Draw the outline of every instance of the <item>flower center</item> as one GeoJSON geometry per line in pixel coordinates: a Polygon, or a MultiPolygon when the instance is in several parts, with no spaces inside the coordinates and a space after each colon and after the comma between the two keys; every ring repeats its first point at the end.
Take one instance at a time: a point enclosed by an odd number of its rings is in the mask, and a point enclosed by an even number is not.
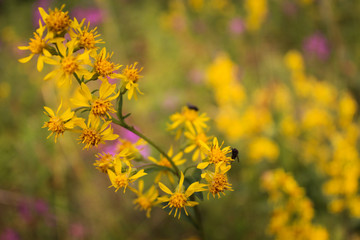
{"type": "Polygon", "coordinates": [[[186,109],[183,114],[186,119],[187,120],[193,122],[198,116],[198,112],[194,110],[190,109],[186,109]]]}
{"type": "Polygon", "coordinates": [[[118,186],[116,187],[123,188],[124,188],[128,186],[128,179],[126,175],[123,174],[121,175],[116,176],[115,180],[114,180],[116,185],[118,186]]]}
{"type": "Polygon", "coordinates": [[[95,116],[104,117],[110,109],[111,109],[112,105],[109,100],[99,99],[98,99],[93,102],[93,103],[91,111],[95,116]]]}
{"type": "Polygon", "coordinates": [[[166,158],[162,157],[158,163],[158,165],[165,166],[166,167],[170,167],[171,168],[172,167],[170,163],[166,158]]]}
{"type": "Polygon", "coordinates": [[[185,207],[186,202],[187,204],[187,199],[185,195],[186,194],[180,193],[174,193],[170,198],[169,203],[170,207],[181,208],[185,207]]]}
{"type": "Polygon", "coordinates": [[[107,58],[101,59],[102,58],[97,59],[97,60],[94,64],[95,69],[96,73],[97,73],[101,76],[105,77],[111,75],[115,69],[115,64],[112,62],[108,61],[108,56],[107,58]]]}
{"type": "Polygon", "coordinates": [[[136,68],[137,62],[135,62],[134,65],[126,66],[126,67],[122,72],[122,73],[126,78],[129,81],[131,81],[135,83],[138,81],[141,76],[139,74],[142,70],[144,68],[138,69],[136,68]]]}
{"type": "Polygon", "coordinates": [[[88,146],[96,146],[100,143],[101,139],[101,137],[99,133],[94,129],[83,129],[83,131],[81,135],[80,134],[80,139],[82,143],[84,143],[88,146]]]}
{"type": "Polygon", "coordinates": [[[215,164],[221,162],[226,162],[227,158],[223,151],[219,150],[221,149],[217,147],[213,147],[212,146],[211,151],[209,155],[209,162],[215,164]]]}
{"type": "Polygon", "coordinates": [[[91,32],[84,31],[80,37],[80,46],[85,48],[87,49],[91,49],[95,48],[95,38],[93,33],[91,32]]]}
{"type": "Polygon", "coordinates": [[[151,201],[147,198],[143,196],[139,197],[136,201],[139,205],[141,210],[147,210],[151,208],[151,201]]]}
{"type": "Polygon", "coordinates": [[[62,67],[64,72],[71,75],[72,74],[76,71],[77,71],[79,67],[77,61],[76,63],[76,58],[72,56],[67,56],[62,59],[62,67]]]}
{"type": "Polygon", "coordinates": [[[29,48],[32,53],[36,54],[40,54],[45,47],[46,45],[45,40],[42,39],[39,35],[35,33],[34,35],[34,39],[30,39],[29,48]]]}
{"type": "Polygon", "coordinates": [[[49,30],[56,33],[60,33],[67,29],[70,25],[71,21],[69,17],[68,12],[64,12],[60,10],[56,9],[53,11],[50,10],[49,16],[45,19],[46,25],[48,26],[49,30]]]}
{"type": "Polygon", "coordinates": [[[49,131],[51,131],[57,134],[61,134],[64,133],[65,129],[64,123],[61,119],[60,117],[55,116],[50,118],[49,122],[46,123],[47,128],[48,126],[49,131]]]}
{"type": "Polygon", "coordinates": [[[218,193],[224,192],[225,190],[229,189],[230,185],[228,182],[227,176],[223,174],[218,174],[220,173],[216,174],[215,175],[209,187],[209,192],[213,194],[214,195],[218,193]]]}

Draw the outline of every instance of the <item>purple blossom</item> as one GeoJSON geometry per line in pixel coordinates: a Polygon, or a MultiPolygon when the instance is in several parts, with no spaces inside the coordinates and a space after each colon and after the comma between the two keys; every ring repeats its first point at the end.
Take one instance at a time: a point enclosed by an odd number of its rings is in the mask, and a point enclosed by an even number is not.
{"type": "Polygon", "coordinates": [[[84,22],[88,22],[89,21],[91,26],[95,26],[103,22],[104,15],[102,10],[98,8],[93,7],[89,8],[85,8],[77,7],[72,9],[71,14],[74,17],[80,22],[82,19],[86,18],[86,21],[84,22]]]}
{"type": "Polygon", "coordinates": [[[304,52],[310,55],[315,57],[320,60],[327,60],[330,54],[330,49],[328,40],[327,40],[323,34],[319,33],[315,33],[305,39],[303,45],[304,52]]]}
{"type": "Polygon", "coordinates": [[[18,212],[21,217],[25,222],[30,223],[33,218],[33,213],[30,205],[29,202],[25,201],[18,203],[18,212]]]}
{"type": "Polygon", "coordinates": [[[229,23],[229,31],[234,35],[238,35],[244,32],[245,28],[245,25],[242,19],[237,17],[236,17],[232,19],[231,19],[229,23]]]}
{"type": "Polygon", "coordinates": [[[86,231],[85,230],[85,226],[84,228],[83,224],[79,223],[74,223],[70,225],[70,235],[72,236],[76,239],[83,239],[85,236],[86,231]]]}

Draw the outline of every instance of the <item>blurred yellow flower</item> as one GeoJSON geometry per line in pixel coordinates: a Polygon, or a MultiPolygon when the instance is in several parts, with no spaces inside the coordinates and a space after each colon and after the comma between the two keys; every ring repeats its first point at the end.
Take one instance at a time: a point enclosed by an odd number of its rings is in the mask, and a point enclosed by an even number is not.
{"type": "MultiPolygon", "coordinates": [[[[174,154],[173,150],[173,147],[171,146],[167,154],[172,160],[176,166],[179,166],[185,163],[186,161],[187,160],[181,157],[183,157],[183,153],[181,152],[177,153],[174,157],[173,154],[174,154]]],[[[167,167],[171,169],[172,167],[171,163],[168,160],[168,159],[161,154],[160,155],[160,159],[158,160],[150,156],[147,158],[151,161],[157,165],[167,167]]],[[[160,181],[162,176],[165,175],[169,179],[172,184],[174,181],[172,173],[168,170],[161,170],[163,171],[159,171],[154,180],[155,184],[156,183],[160,181]]]]}
{"type": "Polygon", "coordinates": [[[134,203],[136,207],[134,208],[144,211],[146,211],[146,217],[150,219],[150,213],[153,207],[159,204],[161,202],[157,199],[158,197],[158,191],[153,184],[146,193],[143,193],[144,187],[144,181],[139,179],[139,183],[138,190],[135,191],[137,198],[132,202],[134,203]]]}
{"type": "Polygon", "coordinates": [[[276,143],[272,140],[268,138],[264,137],[257,137],[252,139],[248,147],[248,154],[249,158],[255,162],[258,162],[264,159],[271,161],[276,161],[279,155],[279,149],[276,143]]]}
{"type": "Polygon", "coordinates": [[[198,133],[202,132],[208,127],[206,123],[209,119],[206,115],[206,113],[199,114],[198,110],[187,106],[188,107],[183,107],[181,113],[176,113],[171,115],[169,119],[173,122],[169,124],[168,129],[169,130],[173,130],[178,129],[176,135],[176,139],[180,138],[180,137],[184,130],[184,128],[186,129],[195,128],[195,129],[198,133]]]}

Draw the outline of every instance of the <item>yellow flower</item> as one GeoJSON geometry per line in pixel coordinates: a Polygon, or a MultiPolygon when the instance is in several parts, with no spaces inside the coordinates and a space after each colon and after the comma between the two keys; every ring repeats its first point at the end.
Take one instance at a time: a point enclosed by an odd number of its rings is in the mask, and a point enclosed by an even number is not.
{"type": "Polygon", "coordinates": [[[122,66],[117,64],[116,64],[110,61],[111,58],[113,54],[113,51],[110,55],[110,53],[106,53],[106,48],[102,48],[102,49],[99,54],[95,57],[94,68],[95,75],[99,77],[102,80],[107,80],[107,78],[118,78],[122,77],[122,75],[114,72],[117,70],[122,66]]]}
{"type": "Polygon", "coordinates": [[[76,38],[77,40],[78,38],[78,45],[80,48],[84,48],[85,50],[89,50],[89,55],[94,58],[96,57],[96,50],[99,48],[95,45],[101,43],[106,43],[101,39],[96,39],[100,37],[100,35],[97,31],[97,27],[89,31],[90,23],[88,21],[88,25],[83,27],[85,19],[83,19],[80,24],[75,17],[73,23],[72,29],[69,33],[72,39],[76,38]]]}
{"type": "Polygon", "coordinates": [[[226,163],[227,164],[234,160],[227,156],[232,151],[230,146],[221,149],[224,142],[219,146],[218,140],[215,136],[212,143],[210,147],[206,144],[202,142],[201,143],[203,148],[202,149],[207,156],[207,161],[204,161],[198,164],[197,168],[202,169],[204,169],[210,164],[226,163]]]}
{"type": "Polygon", "coordinates": [[[92,121],[88,120],[88,124],[86,125],[83,121],[79,126],[83,129],[79,138],[80,143],[84,143],[85,145],[83,149],[88,149],[91,147],[96,147],[99,145],[97,144],[102,144],[107,140],[114,140],[118,138],[119,137],[117,134],[113,134],[113,130],[110,125],[111,121],[105,122],[101,127],[100,125],[100,121],[92,121]]]}
{"type": "Polygon", "coordinates": [[[89,116],[90,121],[94,121],[100,118],[104,120],[106,117],[111,118],[110,113],[114,113],[116,112],[111,101],[117,98],[120,92],[119,90],[116,94],[116,84],[111,84],[107,81],[103,81],[99,89],[99,97],[93,96],[87,85],[81,82],[81,85],[76,92],[74,98],[71,99],[71,101],[75,106],[80,107],[89,107],[91,108],[89,116]]]}
{"type": "Polygon", "coordinates": [[[49,9],[49,14],[45,12],[44,8],[39,7],[39,10],[40,14],[48,29],[52,34],[59,35],[65,31],[67,31],[71,24],[71,21],[68,12],[64,12],[62,11],[65,6],[65,4],[63,4],[60,9],[55,8],[55,10],[53,10],[49,9]]]}
{"type": "Polygon", "coordinates": [[[75,55],[74,50],[76,42],[76,38],[66,43],[66,48],[62,42],[62,39],[56,41],[57,46],[61,57],[56,56],[56,60],[53,60],[47,64],[58,65],[58,68],[47,74],[44,78],[44,80],[48,80],[53,78],[57,79],[58,86],[61,87],[66,83],[71,86],[73,75],[75,74],[81,79],[83,76],[88,79],[89,73],[82,65],[89,64],[89,55],[86,51],[82,53],[75,55]]]}
{"type": "Polygon", "coordinates": [[[172,130],[178,129],[176,136],[177,140],[180,137],[183,131],[183,128],[186,128],[188,130],[193,127],[195,128],[195,129],[198,133],[202,132],[207,128],[207,124],[205,123],[210,119],[206,116],[206,112],[199,115],[199,113],[197,109],[190,108],[188,106],[184,107],[183,106],[181,113],[176,113],[170,116],[170,119],[172,122],[167,129],[172,130]]]}
{"type": "MultiPolygon", "coordinates": [[[[173,149],[171,146],[167,154],[173,161],[177,167],[178,166],[184,164],[186,161],[186,159],[182,159],[183,154],[184,153],[180,152],[173,157],[173,149]]],[[[169,167],[167,168],[172,168],[172,167],[171,163],[167,160],[168,159],[161,154],[160,155],[160,160],[156,160],[156,159],[150,156],[148,157],[150,161],[151,161],[160,166],[169,167]]],[[[165,171],[159,171],[158,175],[155,178],[154,182],[156,183],[160,181],[162,176],[165,175],[167,176],[169,180],[173,183],[174,181],[172,174],[167,170],[163,170],[165,171]]]]}
{"type": "Polygon", "coordinates": [[[39,21],[39,27],[34,34],[34,38],[31,38],[28,46],[19,46],[18,48],[21,50],[30,50],[31,54],[27,57],[19,59],[19,62],[24,63],[28,62],[29,61],[34,57],[32,56],[38,55],[37,65],[37,69],[39,72],[43,70],[44,62],[47,62],[48,58],[52,56],[51,53],[45,48],[48,46],[49,40],[49,36],[48,34],[44,36],[45,25],[43,27],[41,21],[39,21]]]}
{"type": "Polygon", "coordinates": [[[108,153],[101,153],[94,155],[98,158],[96,161],[93,165],[96,166],[96,170],[97,168],[100,172],[107,173],[107,170],[113,167],[113,163],[115,158],[114,157],[114,156],[108,153]]]}
{"type": "Polygon", "coordinates": [[[261,25],[264,21],[267,13],[267,0],[255,0],[257,1],[250,0],[246,0],[245,4],[245,8],[247,12],[246,23],[247,28],[250,30],[254,31],[259,29],[261,25]]]}
{"type": "Polygon", "coordinates": [[[255,137],[250,143],[248,148],[249,150],[248,152],[249,158],[255,162],[258,162],[262,160],[262,159],[266,159],[270,161],[274,161],[278,158],[279,154],[279,149],[277,145],[272,140],[265,137],[255,137]]]}
{"type": "Polygon", "coordinates": [[[231,169],[231,165],[227,165],[224,163],[220,163],[215,165],[215,172],[213,172],[207,171],[200,176],[203,178],[207,181],[208,191],[207,199],[208,198],[209,199],[210,192],[212,194],[215,199],[216,194],[220,199],[220,194],[221,192],[224,196],[225,195],[224,191],[226,190],[233,191],[231,185],[228,181],[228,179],[226,173],[231,169]]]}
{"type": "Polygon", "coordinates": [[[127,149],[129,153],[130,156],[134,158],[139,158],[140,156],[138,155],[141,155],[139,150],[142,150],[142,147],[146,145],[146,141],[140,138],[136,143],[132,143],[131,141],[125,139],[119,138],[115,146],[115,152],[119,153],[125,149],[127,149]]]}
{"type": "Polygon", "coordinates": [[[185,153],[188,153],[194,151],[192,158],[193,161],[195,161],[199,159],[204,159],[206,155],[205,154],[201,149],[202,147],[201,142],[207,144],[209,140],[212,137],[207,137],[205,133],[204,132],[196,133],[193,127],[190,127],[184,134],[184,136],[188,139],[190,143],[188,145],[184,150],[185,153]]]}
{"type": "Polygon", "coordinates": [[[128,185],[143,176],[148,174],[144,172],[144,169],[142,169],[136,173],[134,174],[133,174],[131,166],[128,166],[128,167],[123,173],[122,168],[122,163],[120,160],[116,159],[114,162],[115,174],[112,170],[108,169],[108,175],[110,180],[112,184],[109,188],[112,187],[116,188],[115,192],[117,192],[120,188],[124,188],[124,194],[126,190],[126,188],[128,188],[133,191],[136,192],[136,190],[128,185]]]}
{"type": "Polygon", "coordinates": [[[134,207],[143,211],[146,211],[146,215],[149,219],[152,208],[160,203],[157,199],[158,197],[158,192],[154,185],[151,186],[149,190],[145,193],[143,193],[144,186],[144,182],[141,180],[139,180],[139,190],[136,190],[135,194],[136,193],[137,197],[133,202],[133,204],[137,205],[134,207]]]}
{"type": "Polygon", "coordinates": [[[176,217],[179,210],[179,214],[178,217],[180,220],[181,213],[181,209],[185,209],[184,210],[187,216],[188,214],[186,208],[187,207],[192,207],[199,204],[195,201],[190,201],[188,200],[191,195],[196,192],[198,192],[205,191],[204,187],[207,185],[196,182],[192,183],[185,191],[185,187],[183,185],[184,180],[184,176],[182,172],[181,171],[181,175],[179,183],[174,192],[173,193],[170,189],[160,182],[159,181],[159,186],[163,192],[164,192],[171,196],[165,196],[159,197],[159,201],[164,202],[168,202],[168,204],[162,208],[164,208],[168,207],[172,209],[169,213],[170,216],[172,212],[175,209],[174,217],[176,217]]]}
{"type": "Polygon", "coordinates": [[[125,69],[122,70],[122,75],[123,83],[122,87],[128,90],[128,97],[129,101],[133,95],[136,101],[137,99],[137,93],[142,94],[144,94],[139,90],[138,85],[137,81],[141,78],[143,77],[138,74],[143,70],[143,68],[137,69],[136,66],[138,63],[136,62],[132,65],[127,65],[125,69]]]}
{"type": "Polygon", "coordinates": [[[67,130],[72,129],[84,119],[82,119],[75,117],[74,118],[74,113],[69,107],[63,114],[59,115],[60,110],[62,107],[62,102],[61,102],[55,114],[53,110],[48,107],[45,106],[44,108],[46,112],[44,112],[49,118],[50,116],[50,120],[43,125],[43,128],[47,127],[49,132],[51,130],[51,134],[46,138],[48,138],[54,134],[55,134],[55,144],[57,140],[57,137],[61,135],[67,130]]]}

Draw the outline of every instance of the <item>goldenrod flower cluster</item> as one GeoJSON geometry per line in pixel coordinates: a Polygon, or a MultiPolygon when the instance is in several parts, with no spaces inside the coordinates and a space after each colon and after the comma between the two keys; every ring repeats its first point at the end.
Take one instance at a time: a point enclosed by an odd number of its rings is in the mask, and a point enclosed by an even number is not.
{"type": "MultiPolygon", "coordinates": [[[[55,135],[55,142],[66,132],[73,132],[84,149],[96,148],[107,141],[116,140],[114,154],[105,151],[95,154],[96,159],[93,165],[101,172],[107,175],[115,192],[120,189],[125,193],[127,188],[135,194],[136,198],[133,202],[137,208],[146,212],[148,218],[153,207],[171,208],[169,215],[173,213],[180,218],[182,210],[189,216],[188,208],[198,205],[204,191],[219,197],[227,191],[233,190],[228,180],[227,173],[231,168],[234,152],[229,146],[223,148],[223,143],[219,144],[217,138],[208,136],[208,123],[209,119],[205,113],[200,113],[196,106],[190,105],[183,107],[181,112],[173,114],[170,118],[169,130],[176,132],[176,141],[184,141],[184,148],[170,146],[167,154],[151,140],[127,123],[127,118],[130,114],[123,114],[123,97],[127,94],[128,100],[137,99],[138,94],[143,94],[139,88],[140,71],[144,68],[139,68],[137,62],[121,69],[122,65],[112,62],[111,58],[113,54],[97,45],[104,43],[96,29],[90,29],[90,23],[85,24],[85,18],[80,22],[76,19],[70,19],[68,12],[64,11],[64,5],[59,9],[49,9],[48,13],[44,9],[39,8],[41,16],[39,27],[34,34],[34,38],[30,39],[29,46],[18,48],[31,51],[29,56],[18,61],[24,63],[37,56],[37,69],[42,72],[45,63],[55,68],[44,76],[45,81],[55,81],[59,90],[70,89],[72,97],[68,99],[63,99],[55,112],[50,107],[44,107],[45,113],[49,118],[43,127],[49,129],[50,135],[55,135]],[[133,143],[126,139],[119,138],[113,131],[114,123],[140,137],[139,142],[133,143]],[[139,147],[147,143],[154,147],[159,153],[159,157],[150,157],[146,159],[141,155],[139,147]],[[154,172],[156,173],[153,179],[144,176],[154,172]],[[165,186],[177,183],[177,188],[165,186]],[[116,82],[110,84],[109,79],[116,82]]],[[[194,220],[196,225],[201,224],[194,220]]]]}
{"type": "Polygon", "coordinates": [[[291,174],[286,173],[281,169],[276,169],[276,170],[265,172],[261,180],[262,187],[269,195],[269,202],[273,206],[273,210],[268,228],[268,233],[275,236],[275,239],[281,240],[294,239],[294,240],[301,239],[325,240],[329,238],[327,231],[324,227],[312,223],[314,212],[311,201],[306,196],[303,188],[299,187],[297,183],[291,174]]]}

